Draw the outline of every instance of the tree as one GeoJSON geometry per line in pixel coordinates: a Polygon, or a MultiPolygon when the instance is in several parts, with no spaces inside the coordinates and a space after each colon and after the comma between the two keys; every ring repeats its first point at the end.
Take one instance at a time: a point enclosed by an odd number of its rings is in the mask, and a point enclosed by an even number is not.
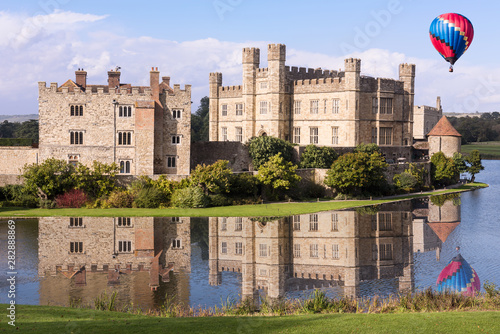
{"type": "Polygon", "coordinates": [[[460,174],[463,173],[467,172],[467,168],[466,161],[462,154],[458,152],[455,152],[453,155],[453,160],[457,169],[460,174]]]}
{"type": "Polygon", "coordinates": [[[341,156],[334,162],[331,168],[327,173],[324,183],[333,188],[339,193],[353,196],[363,194],[380,194],[387,185],[387,181],[383,173],[388,165],[380,153],[376,152],[369,154],[365,152],[357,152],[355,153],[348,153],[341,156]]]}
{"type": "Polygon", "coordinates": [[[472,175],[471,176],[471,182],[474,182],[475,178],[475,175],[479,173],[482,170],[484,170],[484,166],[482,164],[481,160],[481,156],[478,150],[474,150],[472,151],[471,151],[470,155],[466,157],[466,161],[468,165],[467,168],[467,172],[472,175]]]}
{"type": "Polygon", "coordinates": [[[82,164],[77,164],[75,172],[73,175],[74,184],[76,189],[81,189],[94,198],[98,198],[109,195],[116,187],[116,176],[119,170],[118,164],[114,163],[108,164],[97,161],[94,161],[90,168],[82,164]]]}
{"type": "Polygon", "coordinates": [[[27,192],[42,198],[45,194],[48,199],[53,199],[58,195],[63,193],[73,188],[75,184],[75,180],[72,176],[75,170],[73,166],[65,161],[53,158],[49,158],[40,164],[32,164],[24,166],[22,177],[24,178],[24,186],[27,192]]]}
{"type": "Polygon", "coordinates": [[[270,158],[274,156],[279,153],[281,153],[284,160],[289,162],[292,161],[293,153],[293,145],[287,141],[275,137],[267,136],[262,136],[260,137],[255,137],[251,138],[248,144],[249,154],[252,159],[252,163],[255,169],[259,169],[261,165],[270,160],[270,158]]]}
{"type": "Polygon", "coordinates": [[[330,168],[333,163],[338,157],[337,152],[331,147],[319,147],[312,144],[307,146],[301,156],[300,163],[300,168],[330,168]]]}
{"type": "Polygon", "coordinates": [[[374,143],[367,144],[361,143],[363,144],[359,144],[354,150],[354,153],[360,152],[364,152],[369,154],[376,153],[380,153],[380,149],[378,145],[374,143]]]}
{"type": "Polygon", "coordinates": [[[15,138],[28,138],[33,140],[33,142],[38,143],[39,141],[39,124],[38,120],[31,120],[23,122],[17,127],[17,128],[14,133],[15,138]]]}
{"type": "Polygon", "coordinates": [[[277,198],[277,191],[287,190],[296,185],[302,178],[296,174],[297,166],[292,164],[290,161],[286,161],[281,152],[271,157],[267,162],[266,162],[260,166],[257,177],[262,184],[270,186],[273,198],[277,198]]]}
{"type": "Polygon", "coordinates": [[[211,165],[197,165],[195,169],[191,173],[190,180],[192,185],[201,187],[206,194],[211,193],[217,194],[229,192],[230,182],[232,171],[228,166],[229,162],[226,160],[219,160],[211,165]]]}
{"type": "Polygon", "coordinates": [[[209,98],[206,96],[200,100],[200,105],[195,113],[191,118],[191,142],[205,141],[209,141],[209,98]]]}
{"type": "Polygon", "coordinates": [[[433,184],[439,186],[446,186],[454,183],[458,180],[459,176],[459,172],[457,168],[453,159],[446,157],[442,152],[438,152],[431,156],[431,176],[433,184]]]}

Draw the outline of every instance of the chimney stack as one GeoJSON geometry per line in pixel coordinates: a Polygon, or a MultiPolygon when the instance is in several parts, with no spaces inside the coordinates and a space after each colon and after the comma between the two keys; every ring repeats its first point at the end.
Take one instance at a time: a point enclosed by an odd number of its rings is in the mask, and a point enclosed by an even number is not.
{"type": "Polygon", "coordinates": [[[82,69],[78,69],[75,73],[76,80],[76,84],[85,90],[86,88],[87,72],[82,69]]]}
{"type": "Polygon", "coordinates": [[[163,84],[164,83],[168,86],[170,86],[170,78],[169,76],[166,76],[162,77],[163,84]]]}
{"type": "Polygon", "coordinates": [[[157,66],[155,69],[153,66],[150,72],[150,87],[152,91],[153,96],[153,100],[160,102],[159,101],[159,72],[157,66]]]}
{"type": "Polygon", "coordinates": [[[120,77],[121,73],[122,72],[110,70],[112,71],[108,71],[108,85],[110,89],[115,89],[117,86],[119,89],[120,83],[120,77]]]}

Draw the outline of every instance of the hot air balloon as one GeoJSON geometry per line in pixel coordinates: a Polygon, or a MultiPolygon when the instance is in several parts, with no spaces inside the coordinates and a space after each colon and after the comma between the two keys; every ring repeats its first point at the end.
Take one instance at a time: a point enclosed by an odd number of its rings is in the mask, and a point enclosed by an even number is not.
{"type": "Polygon", "coordinates": [[[446,13],[435,18],[431,24],[429,33],[433,45],[436,49],[446,61],[450,62],[450,72],[453,72],[453,65],[469,47],[473,39],[474,31],[472,23],[463,15],[455,13],[446,13]]]}
{"type": "Polygon", "coordinates": [[[471,296],[480,291],[480,279],[475,271],[460,254],[457,254],[441,272],[436,283],[438,292],[452,291],[459,292],[465,295],[471,296]]]}

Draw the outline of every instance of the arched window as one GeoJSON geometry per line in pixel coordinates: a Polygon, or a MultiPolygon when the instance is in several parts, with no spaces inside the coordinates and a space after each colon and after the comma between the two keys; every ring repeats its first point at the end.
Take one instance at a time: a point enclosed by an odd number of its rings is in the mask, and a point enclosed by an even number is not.
{"type": "Polygon", "coordinates": [[[71,106],[70,110],[71,108],[71,112],[70,115],[73,116],[75,115],[75,106],[71,106]]]}
{"type": "Polygon", "coordinates": [[[121,106],[119,106],[119,117],[123,117],[123,107],[121,106]]]}

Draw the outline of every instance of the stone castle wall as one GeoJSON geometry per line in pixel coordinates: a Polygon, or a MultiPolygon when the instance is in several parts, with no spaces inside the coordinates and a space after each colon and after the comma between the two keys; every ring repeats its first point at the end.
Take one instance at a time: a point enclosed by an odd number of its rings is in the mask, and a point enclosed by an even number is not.
{"type": "Polygon", "coordinates": [[[7,184],[12,184],[13,179],[17,179],[17,176],[20,175],[25,164],[32,164],[38,162],[39,153],[39,149],[28,147],[0,147],[0,186],[7,184]]]}

